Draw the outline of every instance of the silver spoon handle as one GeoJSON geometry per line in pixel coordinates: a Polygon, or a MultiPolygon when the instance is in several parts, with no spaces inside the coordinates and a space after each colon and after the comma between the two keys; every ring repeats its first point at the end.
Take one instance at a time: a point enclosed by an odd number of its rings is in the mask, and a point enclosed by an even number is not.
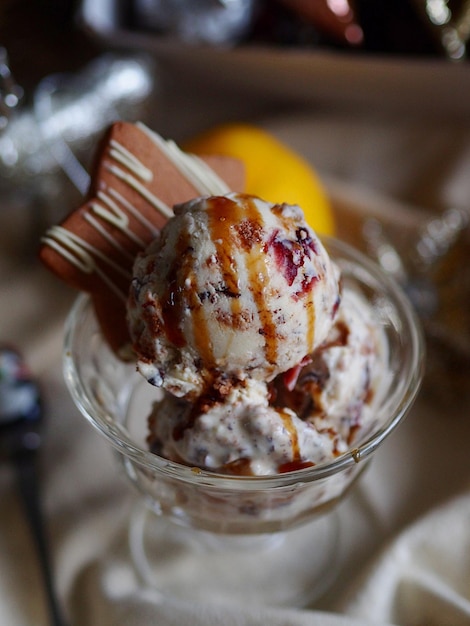
{"type": "Polygon", "coordinates": [[[15,462],[17,472],[18,486],[24,508],[28,519],[38,558],[43,578],[50,619],[51,626],[67,626],[61,614],[53,582],[53,578],[41,507],[40,503],[36,464],[36,456],[34,451],[16,455],[15,462]]]}

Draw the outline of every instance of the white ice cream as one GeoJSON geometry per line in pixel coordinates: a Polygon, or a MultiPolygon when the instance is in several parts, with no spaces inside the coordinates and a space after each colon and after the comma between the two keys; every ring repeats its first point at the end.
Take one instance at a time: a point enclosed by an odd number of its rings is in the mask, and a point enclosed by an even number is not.
{"type": "Polygon", "coordinates": [[[330,331],[339,302],[338,273],[317,236],[305,223],[302,211],[296,206],[271,204],[254,197],[233,193],[226,196],[197,199],[175,208],[175,217],[168,222],[160,236],[135,263],[128,308],[129,326],[135,349],[139,357],[138,368],[151,383],[162,387],[178,397],[196,398],[217,379],[270,381],[278,374],[294,367],[323,342],[330,331]]]}
{"type": "Polygon", "coordinates": [[[163,400],[155,404],[149,421],[151,449],[163,457],[192,466],[238,475],[269,475],[314,464],[331,458],[334,454],[334,440],[321,434],[309,423],[301,420],[289,408],[277,408],[269,405],[266,383],[251,380],[245,385],[234,387],[224,400],[210,403],[199,413],[196,406],[186,400],[167,394],[163,400]]]}
{"type": "Polygon", "coordinates": [[[334,433],[338,442],[338,452],[344,452],[350,448],[353,442],[362,436],[375,425],[374,407],[378,404],[389,383],[388,352],[386,339],[383,329],[373,315],[371,308],[362,296],[348,289],[343,289],[342,299],[334,325],[325,342],[310,355],[309,361],[300,370],[294,385],[287,389],[282,376],[278,377],[271,386],[273,404],[290,408],[302,419],[314,425],[319,432],[334,433]]]}

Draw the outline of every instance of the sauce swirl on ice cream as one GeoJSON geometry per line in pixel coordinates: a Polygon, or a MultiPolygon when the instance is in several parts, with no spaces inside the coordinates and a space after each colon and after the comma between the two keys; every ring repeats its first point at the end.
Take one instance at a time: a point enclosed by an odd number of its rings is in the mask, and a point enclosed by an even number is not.
{"type": "Polygon", "coordinates": [[[128,308],[130,331],[139,360],[138,369],[153,383],[178,396],[198,397],[212,380],[223,377],[241,380],[248,378],[266,381],[295,366],[325,339],[331,327],[340,296],[338,274],[319,239],[307,226],[298,207],[287,205],[274,205],[252,196],[233,193],[223,196],[200,198],[175,207],[175,216],[145,253],[140,255],[135,263],[128,308]]]}

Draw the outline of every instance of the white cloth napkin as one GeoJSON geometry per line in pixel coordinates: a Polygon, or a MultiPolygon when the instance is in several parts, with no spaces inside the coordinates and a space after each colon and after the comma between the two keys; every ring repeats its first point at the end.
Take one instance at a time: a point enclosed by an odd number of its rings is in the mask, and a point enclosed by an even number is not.
{"type": "Polygon", "coordinates": [[[431,625],[443,625],[462,626],[470,624],[470,490],[425,516],[400,534],[391,544],[358,579],[349,593],[349,598],[343,607],[344,612],[351,616],[376,620],[388,620],[394,623],[410,626],[431,625]]]}

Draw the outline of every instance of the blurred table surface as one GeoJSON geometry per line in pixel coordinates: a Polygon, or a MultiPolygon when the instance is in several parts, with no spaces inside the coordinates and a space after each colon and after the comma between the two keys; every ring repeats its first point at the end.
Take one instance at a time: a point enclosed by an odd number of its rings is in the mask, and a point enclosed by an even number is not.
{"type": "MultiPolygon", "coordinates": [[[[422,110],[409,113],[380,100],[349,108],[345,97],[330,102],[276,97],[276,93],[234,89],[210,74],[201,85],[199,76],[184,73],[184,63],[179,62],[177,75],[157,65],[157,86],[146,122],[162,134],[180,139],[220,121],[243,120],[262,125],[305,156],[324,178],[334,202],[349,204],[355,218],[377,211],[398,224],[404,215],[419,220],[422,211],[441,211],[451,206],[469,207],[470,194],[470,115],[465,119],[460,109],[454,116],[449,108],[430,107],[423,98],[422,110]]],[[[47,409],[46,442],[41,458],[43,495],[60,596],[77,624],[124,624],[117,615],[97,608],[94,566],[120,540],[134,496],[117,470],[112,453],[75,409],[62,381],[61,354],[63,320],[75,294],[56,281],[33,258],[39,232],[33,229],[35,206],[2,206],[0,210],[0,319],[1,337],[19,346],[42,386],[47,409]]],[[[332,590],[314,608],[332,615],[357,616],[377,622],[432,623],[380,610],[372,605],[370,615],[344,600],[365,565],[418,520],[457,496],[470,496],[470,467],[468,451],[470,428],[468,395],[440,393],[425,384],[415,408],[386,444],[357,490],[340,507],[342,534],[340,573],[332,590]]],[[[36,560],[14,488],[10,467],[0,466],[0,625],[47,624],[36,560]]],[[[35,70],[27,77],[27,66],[42,44],[36,39],[22,60],[12,59],[19,81],[31,86],[46,72],[62,69],[73,71],[107,47],[98,41],[85,39],[81,32],[79,49],[64,40],[45,43],[35,70]]],[[[284,623],[321,624],[315,611],[289,616],[284,623]]],[[[445,623],[468,623],[470,612],[467,605],[458,620],[445,623]]],[[[463,595],[470,602],[470,576],[463,595]]],[[[16,56],[19,41],[9,49],[16,56]]],[[[263,623],[252,618],[238,623],[263,623]]],[[[35,36],[42,37],[46,31],[39,28],[35,36]]],[[[437,384],[447,385],[445,378],[437,384]]]]}

